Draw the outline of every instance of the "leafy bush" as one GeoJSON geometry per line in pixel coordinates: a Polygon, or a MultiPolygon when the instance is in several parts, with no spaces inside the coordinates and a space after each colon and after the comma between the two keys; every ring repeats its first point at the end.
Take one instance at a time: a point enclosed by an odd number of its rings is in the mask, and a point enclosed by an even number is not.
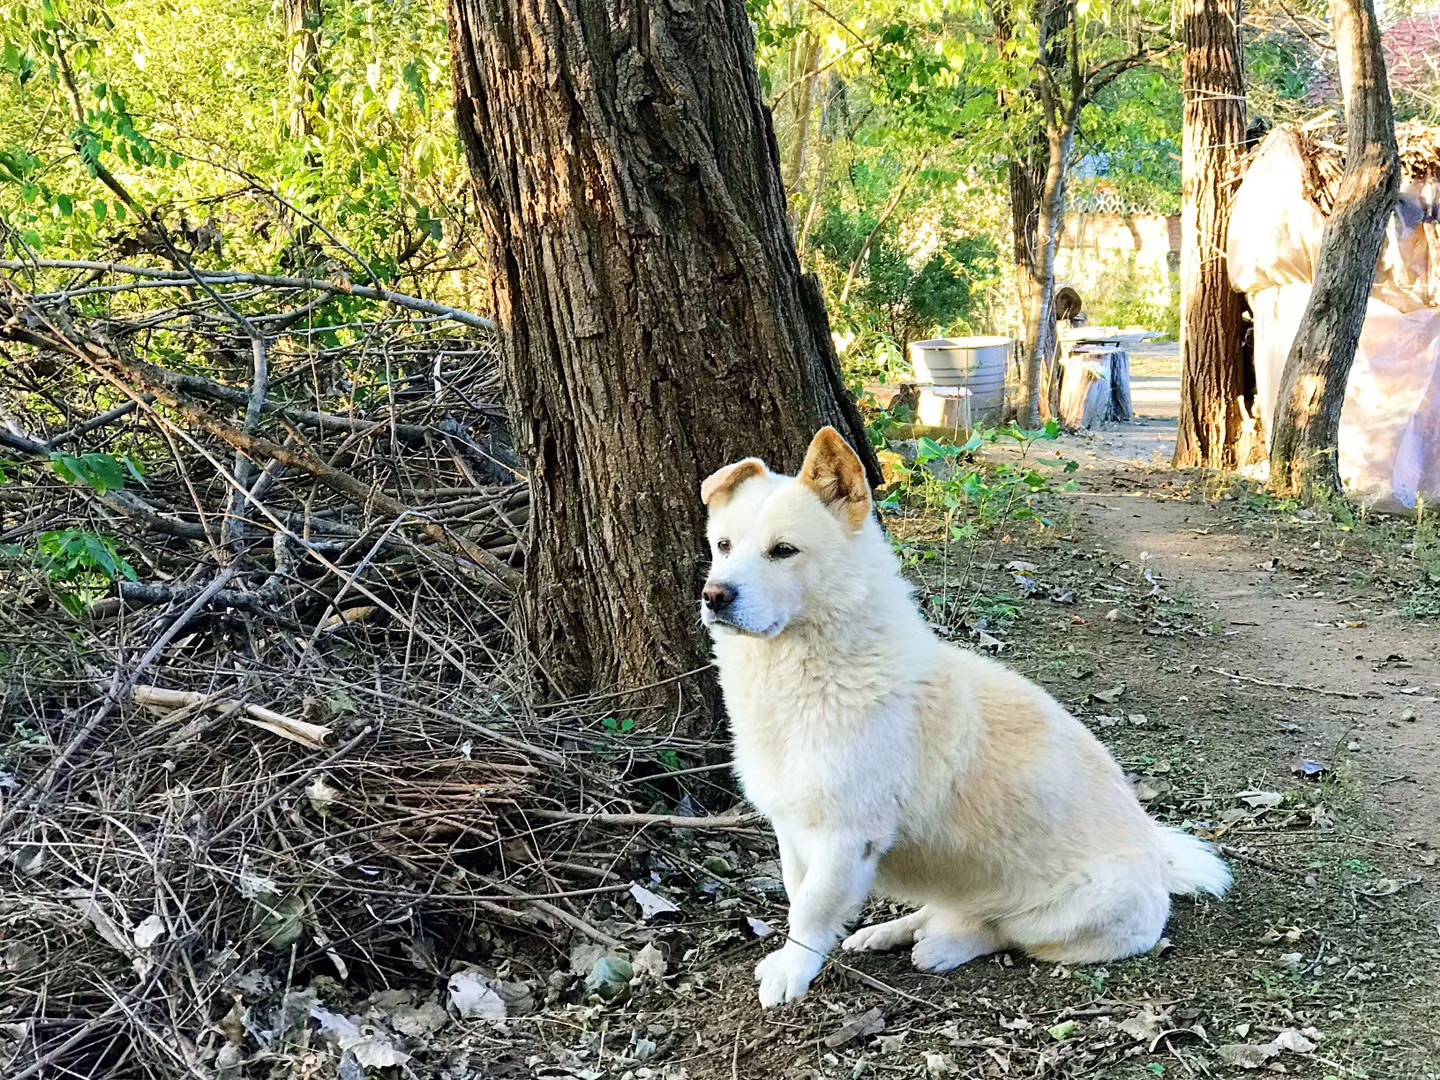
{"type": "Polygon", "coordinates": [[[990,324],[992,293],[999,288],[1004,270],[1000,251],[991,236],[970,233],[934,192],[915,195],[915,213],[895,212],[881,224],[881,217],[897,175],[893,168],[855,166],[853,187],[838,192],[821,213],[810,237],[810,259],[825,286],[835,331],[848,341],[845,353],[847,367],[864,378],[894,379],[907,375],[906,343],[930,336],[976,333],[990,324]],[[846,294],[845,282],[868,239],[870,245],[846,294]]]}

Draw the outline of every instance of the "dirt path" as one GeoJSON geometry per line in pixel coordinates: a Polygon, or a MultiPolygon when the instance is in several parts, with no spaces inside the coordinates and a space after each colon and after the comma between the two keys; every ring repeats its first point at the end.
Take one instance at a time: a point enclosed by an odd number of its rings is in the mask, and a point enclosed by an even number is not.
{"type": "Polygon", "coordinates": [[[1213,666],[1269,682],[1301,687],[1272,698],[1298,732],[1297,751],[1335,767],[1343,761],[1363,777],[1370,801],[1405,835],[1440,850],[1440,624],[1406,618],[1400,611],[1404,600],[1367,581],[1365,556],[1346,552],[1320,530],[1299,525],[1287,536],[1256,537],[1234,529],[1233,516],[1181,496],[1177,477],[1148,468],[1155,458],[1167,458],[1173,443],[1173,425],[1153,424],[1100,433],[1077,455],[1087,481],[1075,500],[1080,518],[1109,547],[1148,566],[1209,609],[1224,626],[1224,662],[1213,666]]]}

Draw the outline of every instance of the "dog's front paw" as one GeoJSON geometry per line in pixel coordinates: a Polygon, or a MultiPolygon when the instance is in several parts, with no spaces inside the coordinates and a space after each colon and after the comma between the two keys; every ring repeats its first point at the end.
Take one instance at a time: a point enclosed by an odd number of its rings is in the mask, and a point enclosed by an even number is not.
{"type": "Polygon", "coordinates": [[[822,967],[823,957],[810,950],[796,944],[787,944],[760,961],[754,972],[759,983],[759,995],[762,1006],[768,1008],[800,998],[806,993],[811,983],[822,967]]]}

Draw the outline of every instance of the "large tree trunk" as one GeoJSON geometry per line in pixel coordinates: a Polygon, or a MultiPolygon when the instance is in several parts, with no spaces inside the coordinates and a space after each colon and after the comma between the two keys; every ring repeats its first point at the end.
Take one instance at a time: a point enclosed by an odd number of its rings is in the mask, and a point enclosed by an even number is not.
{"type": "Polygon", "coordinates": [[[1247,136],[1240,31],[1240,0],[1184,0],[1181,13],[1184,50],[1182,85],[1184,103],[1183,126],[1181,275],[1182,365],[1180,420],[1173,460],[1176,467],[1234,468],[1235,453],[1241,433],[1244,386],[1242,296],[1230,286],[1225,257],[1231,198],[1247,136]]]}
{"type": "Polygon", "coordinates": [[[1287,359],[1277,399],[1277,415],[1271,443],[1271,481],[1278,491],[1308,498],[1341,492],[1337,458],[1338,428],[1349,374],[1360,335],[1389,216],[1398,192],[1400,177],[1392,109],[1378,25],[1371,0],[1332,0],[1332,26],[1346,111],[1347,145],[1344,171],[1321,244],[1313,290],[1287,359]]]}
{"type": "MultiPolygon", "coordinates": [[[[1008,174],[1016,281],[1024,324],[1028,331],[1031,313],[1037,302],[1044,305],[1045,280],[1039,269],[1038,240],[1041,194],[1043,190],[1046,171],[1045,158],[1038,153],[1038,144],[1027,154],[1015,154],[1008,162],[1008,174]]],[[[1021,372],[1012,409],[1016,419],[1027,422],[1032,412],[1032,388],[1039,385],[1031,379],[1028,344],[1022,343],[1021,372]]],[[[1053,311],[1053,281],[1049,308],[1053,311]]],[[[1038,325],[1043,335],[1043,319],[1038,325]]],[[[1040,356],[1042,350],[1037,348],[1035,355],[1040,356]]]]}
{"type": "Polygon", "coordinates": [[[800,270],[787,221],[776,140],[760,94],[753,39],[742,0],[683,6],[644,0],[579,0],[560,6],[532,0],[450,0],[458,127],[481,207],[510,415],[532,488],[532,529],[521,608],[525,636],[554,691],[564,694],[659,684],[707,663],[695,607],[704,550],[699,481],[721,464],[760,454],[778,468],[797,468],[816,426],[831,422],[849,436],[876,482],[880,474],[857,411],[842,382],[818,284],[800,270]]]}

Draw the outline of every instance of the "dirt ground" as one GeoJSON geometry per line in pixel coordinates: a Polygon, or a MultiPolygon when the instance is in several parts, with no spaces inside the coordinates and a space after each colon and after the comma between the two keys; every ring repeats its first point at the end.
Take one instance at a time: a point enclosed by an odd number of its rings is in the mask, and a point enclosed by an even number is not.
{"type": "Polygon", "coordinates": [[[688,860],[656,853],[650,886],[676,900],[685,912],[671,928],[636,931],[659,944],[669,961],[666,979],[642,985],[627,1004],[575,1009],[543,1022],[550,1048],[527,1062],[554,1075],[717,1078],[902,1076],[1229,1077],[1266,1072],[1305,1077],[1440,1077],[1440,909],[1435,904],[1440,829],[1440,623],[1406,614],[1418,582],[1415,556],[1380,526],[1347,527],[1155,467],[1173,439],[1173,413],[1142,405],[1142,423],[1065,440],[1045,450],[1080,461],[1079,489],[1053,499],[1051,529],[968,546],[929,547],[924,522],[895,523],[930,596],[964,598],[942,623],[978,625],[1001,641],[1004,658],[1047,686],[1113,748],[1154,814],[1216,840],[1236,872],[1236,888],[1224,901],[1178,901],[1167,940],[1155,956],[1073,971],[1007,954],[940,977],[915,973],[904,956],[839,957],[800,1004],[765,1014],[755,1001],[751,967],[772,944],[753,940],[753,929],[784,926],[768,836],[695,835],[688,860]]]}

